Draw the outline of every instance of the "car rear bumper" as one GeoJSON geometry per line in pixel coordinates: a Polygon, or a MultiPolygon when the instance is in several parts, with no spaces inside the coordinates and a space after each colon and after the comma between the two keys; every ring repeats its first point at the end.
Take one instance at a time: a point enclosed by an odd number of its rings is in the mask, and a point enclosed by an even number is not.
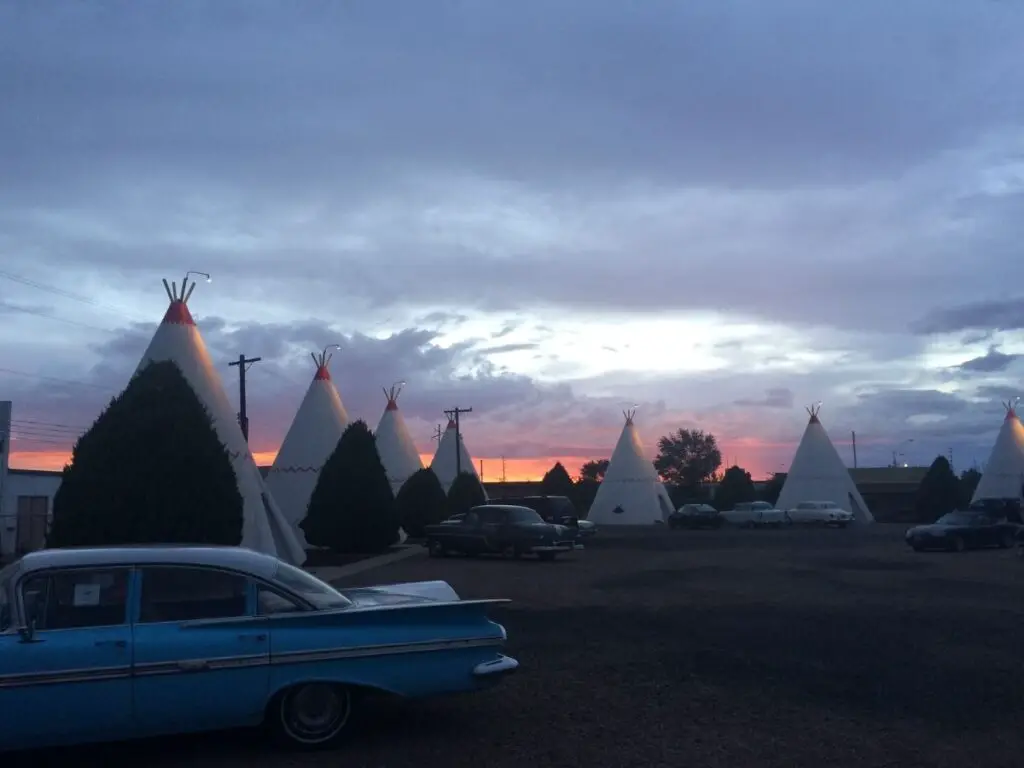
{"type": "Polygon", "coordinates": [[[529,547],[529,552],[533,553],[550,552],[558,553],[571,551],[575,548],[575,544],[567,543],[566,544],[544,545],[533,546],[529,547]]]}
{"type": "Polygon", "coordinates": [[[496,680],[513,673],[519,668],[519,662],[513,658],[502,655],[497,659],[476,665],[473,669],[473,676],[478,679],[487,681],[496,680]]]}

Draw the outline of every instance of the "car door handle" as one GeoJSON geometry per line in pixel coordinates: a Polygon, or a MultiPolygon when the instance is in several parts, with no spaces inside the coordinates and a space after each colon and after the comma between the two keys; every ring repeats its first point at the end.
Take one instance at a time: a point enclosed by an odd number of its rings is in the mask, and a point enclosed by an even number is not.
{"type": "Polygon", "coordinates": [[[95,642],[95,647],[113,647],[122,649],[127,647],[127,640],[99,640],[95,642]]]}
{"type": "Polygon", "coordinates": [[[177,667],[183,671],[201,671],[209,668],[209,661],[197,659],[195,660],[184,660],[177,662],[177,667]]]}

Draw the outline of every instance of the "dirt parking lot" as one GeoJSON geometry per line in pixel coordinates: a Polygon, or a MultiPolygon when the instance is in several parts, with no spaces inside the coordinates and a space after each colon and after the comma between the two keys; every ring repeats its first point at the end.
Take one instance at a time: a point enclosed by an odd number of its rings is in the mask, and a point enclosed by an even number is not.
{"type": "Polygon", "coordinates": [[[217,735],[74,751],[74,765],[128,763],[150,766],[313,766],[538,768],[542,766],[680,767],[822,766],[1024,766],[1024,561],[1003,550],[958,554],[915,554],[903,546],[900,529],[877,526],[870,531],[735,531],[602,533],[588,549],[552,563],[419,556],[350,578],[346,585],[446,579],[465,597],[509,597],[513,604],[494,613],[509,631],[509,653],[522,661],[521,672],[494,690],[471,696],[416,702],[380,701],[364,714],[361,729],[342,752],[301,755],[272,752],[250,734],[217,735]]]}

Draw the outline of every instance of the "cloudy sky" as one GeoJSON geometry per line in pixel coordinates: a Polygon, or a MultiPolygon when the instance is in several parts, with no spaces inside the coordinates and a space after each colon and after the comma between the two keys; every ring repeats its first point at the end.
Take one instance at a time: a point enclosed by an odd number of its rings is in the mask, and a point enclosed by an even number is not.
{"type": "Polygon", "coordinates": [[[637,423],[649,449],[669,429],[695,426],[715,433],[726,457],[761,475],[786,467],[807,419],[803,406],[823,400],[822,420],[845,458],[855,429],[860,465],[885,464],[897,449],[913,464],[952,450],[958,470],[985,459],[1004,413],[1000,401],[1023,394],[1024,4],[1004,0],[823,3],[818,0],[373,0],[10,0],[0,5],[0,399],[14,400],[15,466],[59,466],[73,437],[126,382],[167,304],[160,282],[199,269],[214,277],[198,286],[189,304],[234,396],[237,379],[226,363],[240,353],[263,356],[249,377],[253,449],[266,458],[281,440],[313,371],[308,352],[338,342],[332,369],[349,412],[375,425],[385,403],[380,387],[407,381],[400,403],[424,455],[445,406],[474,407],[464,426],[467,447],[496,480],[503,455],[509,477],[537,474],[561,456],[574,472],[583,460],[610,455],[627,406],[638,405],[637,423]]]}

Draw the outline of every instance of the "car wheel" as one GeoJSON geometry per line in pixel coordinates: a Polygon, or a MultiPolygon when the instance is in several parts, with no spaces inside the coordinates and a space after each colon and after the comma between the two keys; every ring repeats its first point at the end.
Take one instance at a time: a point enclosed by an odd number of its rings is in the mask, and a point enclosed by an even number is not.
{"type": "Polygon", "coordinates": [[[950,541],[949,545],[950,551],[957,552],[963,552],[966,548],[964,539],[958,536],[954,536],[950,541]]]}
{"type": "Polygon", "coordinates": [[[437,540],[428,540],[428,555],[431,557],[442,557],[446,555],[446,551],[442,543],[437,540]]]}
{"type": "Polygon", "coordinates": [[[1013,546],[1015,542],[1015,538],[1013,534],[1009,533],[1004,533],[1000,540],[999,545],[1002,548],[1009,548],[1013,546]]]}
{"type": "Polygon", "coordinates": [[[351,718],[353,706],[351,690],[345,686],[327,683],[309,683],[292,687],[281,694],[271,708],[270,717],[278,741],[287,746],[305,749],[320,749],[335,745],[347,732],[346,728],[351,718]]]}

